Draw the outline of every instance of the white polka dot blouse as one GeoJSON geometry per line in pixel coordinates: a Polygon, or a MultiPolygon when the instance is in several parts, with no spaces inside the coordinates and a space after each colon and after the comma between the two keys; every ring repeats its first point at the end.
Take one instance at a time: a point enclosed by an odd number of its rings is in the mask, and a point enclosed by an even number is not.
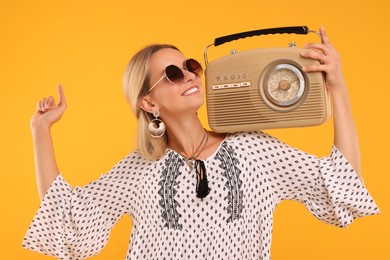
{"type": "Polygon", "coordinates": [[[169,148],[164,156],[156,161],[147,161],[134,151],[97,180],[83,187],[71,188],[61,175],[56,178],[45,195],[23,241],[23,247],[62,259],[83,259],[97,254],[105,245],[109,238],[110,231],[117,221],[125,214],[129,214],[132,219],[131,237],[126,259],[250,259],[269,260],[272,235],[273,215],[276,206],[283,200],[295,200],[303,203],[309,212],[321,221],[340,227],[346,227],[356,218],[380,213],[377,206],[349,163],[337,148],[333,145],[330,155],[320,159],[291,147],[263,132],[243,132],[228,135],[213,155],[203,161],[205,166],[210,192],[205,198],[196,197],[197,178],[194,169],[187,167],[184,157],[169,148]]]}

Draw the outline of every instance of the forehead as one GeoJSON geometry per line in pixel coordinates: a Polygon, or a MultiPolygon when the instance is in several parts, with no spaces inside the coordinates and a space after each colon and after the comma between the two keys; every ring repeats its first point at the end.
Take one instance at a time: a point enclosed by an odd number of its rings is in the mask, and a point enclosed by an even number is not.
{"type": "Polygon", "coordinates": [[[185,59],[184,55],[179,51],[174,49],[168,48],[164,48],[152,54],[152,55],[149,62],[149,68],[151,73],[155,72],[155,71],[160,74],[162,70],[163,70],[169,65],[173,64],[180,67],[182,66],[185,59]]]}

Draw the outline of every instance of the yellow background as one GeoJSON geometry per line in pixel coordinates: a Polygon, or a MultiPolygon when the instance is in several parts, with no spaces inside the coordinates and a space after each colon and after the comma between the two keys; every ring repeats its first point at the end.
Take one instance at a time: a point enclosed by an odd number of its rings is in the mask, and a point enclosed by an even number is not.
{"type": "MultiPolygon", "coordinates": [[[[140,48],[149,43],[164,42],[175,44],[189,57],[203,60],[203,49],[217,37],[244,31],[270,27],[305,25],[316,30],[323,23],[331,40],[340,53],[361,144],[362,166],[366,185],[382,211],[380,215],[359,219],[346,229],[339,229],[318,221],[300,204],[293,202],[284,202],[276,209],[272,250],[273,260],[296,259],[390,259],[389,246],[389,178],[389,60],[389,2],[384,0],[358,1],[336,1],[290,0],[262,1],[258,0],[222,1],[203,0],[193,1],[114,1],[91,0],[87,1],[41,1],[1,0],[0,5],[0,142],[1,176],[0,189],[1,215],[0,259],[51,259],[21,248],[22,239],[39,205],[35,181],[32,144],[29,122],[37,101],[45,96],[56,95],[56,86],[59,81],[64,86],[68,101],[68,108],[62,120],[52,129],[59,166],[65,177],[72,185],[84,185],[110,169],[115,163],[132,150],[136,123],[123,96],[121,86],[122,73],[130,57],[140,48]]],[[[332,142],[332,121],[321,126],[298,129],[285,129],[270,132],[292,145],[319,156],[327,155],[332,142]]],[[[128,216],[123,218],[113,230],[108,246],[94,259],[124,259],[127,249],[132,220],[128,216]]],[[[289,37],[256,37],[237,42],[238,49],[260,47],[287,46],[289,37]]],[[[227,54],[230,44],[225,52],[216,48],[210,48],[210,59],[227,54]]],[[[204,106],[199,113],[206,125],[206,114],[204,106]]],[[[297,40],[304,42],[306,38],[296,36],[297,40]]],[[[319,40],[306,35],[308,41],[319,40]]]]}

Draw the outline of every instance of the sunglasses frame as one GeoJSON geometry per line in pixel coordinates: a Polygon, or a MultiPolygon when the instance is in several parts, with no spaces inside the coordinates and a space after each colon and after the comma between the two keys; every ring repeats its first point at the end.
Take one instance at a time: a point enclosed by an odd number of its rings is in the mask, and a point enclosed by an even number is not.
{"type": "MultiPolygon", "coordinates": [[[[184,61],[184,69],[188,71],[195,74],[195,75],[199,75],[203,73],[203,69],[201,65],[197,60],[190,58],[184,61]],[[192,71],[187,68],[187,63],[192,60],[196,62],[199,66],[192,71]],[[197,71],[199,70],[199,69],[200,68],[199,74],[197,71]]],[[[178,84],[169,79],[169,78],[166,73],[167,69],[167,68],[172,66],[178,69],[181,73],[180,79],[184,79],[184,76],[183,69],[182,69],[175,65],[171,64],[166,67],[163,72],[164,74],[156,83],[151,86],[148,92],[149,93],[154,89],[159,82],[165,78],[170,82],[174,84],[178,84]]]]}

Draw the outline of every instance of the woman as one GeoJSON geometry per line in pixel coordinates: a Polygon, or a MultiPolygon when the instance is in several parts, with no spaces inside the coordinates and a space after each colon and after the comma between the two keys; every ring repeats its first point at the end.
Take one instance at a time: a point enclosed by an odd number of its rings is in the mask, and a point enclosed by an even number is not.
{"type": "Polygon", "coordinates": [[[304,68],[306,72],[319,71],[326,73],[326,85],[332,95],[334,106],[334,145],[330,155],[320,159],[290,147],[273,137],[261,132],[248,132],[228,134],[217,134],[204,129],[196,113],[204,101],[201,76],[202,69],[196,61],[186,59],[176,47],[169,45],[152,45],[138,52],[129,63],[124,79],[124,89],[133,110],[139,119],[138,140],[138,149],[119,162],[113,169],[85,187],[72,189],[59,174],[51,141],[50,127],[60,119],[66,108],[66,101],[63,89],[60,85],[58,105],[52,96],[41,100],[31,121],[34,144],[38,187],[42,203],[25,237],[24,247],[63,259],[81,259],[97,254],[104,246],[108,239],[110,231],[120,217],[126,214],[131,214],[133,225],[127,259],[270,259],[270,249],[272,233],[273,211],[281,200],[291,199],[302,202],[315,217],[330,224],[343,227],[351,223],[354,218],[379,213],[378,209],[361,181],[360,169],[359,146],[338,54],[330,43],[325,32],[321,27],[322,43],[308,44],[301,55],[306,58],[320,60],[322,64],[304,68]]]}

